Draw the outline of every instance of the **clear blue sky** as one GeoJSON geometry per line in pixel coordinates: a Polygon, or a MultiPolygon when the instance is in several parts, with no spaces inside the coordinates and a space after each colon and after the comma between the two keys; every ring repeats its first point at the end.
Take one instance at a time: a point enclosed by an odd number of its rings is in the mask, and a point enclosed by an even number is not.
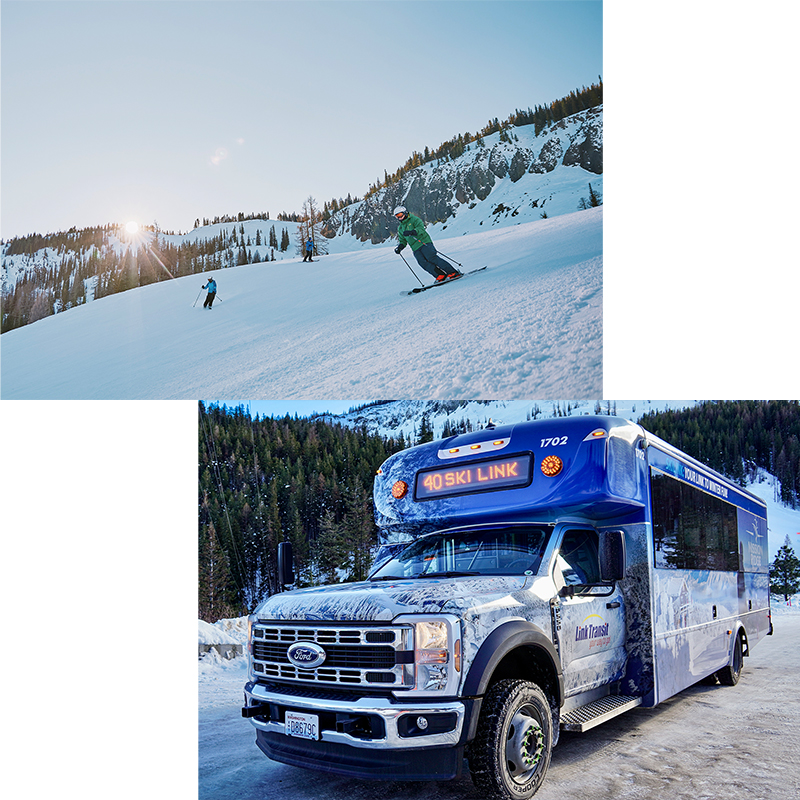
{"type": "Polygon", "coordinates": [[[477,131],[491,119],[553,100],[602,76],[602,3],[598,0],[447,0],[440,2],[357,0],[142,0],[58,1],[2,0],[2,238],[132,220],[170,230],[189,230],[197,218],[242,212],[297,212],[310,194],[321,204],[335,196],[362,195],[375,180],[402,165],[413,151],[436,146],[460,133],[477,131]]]}

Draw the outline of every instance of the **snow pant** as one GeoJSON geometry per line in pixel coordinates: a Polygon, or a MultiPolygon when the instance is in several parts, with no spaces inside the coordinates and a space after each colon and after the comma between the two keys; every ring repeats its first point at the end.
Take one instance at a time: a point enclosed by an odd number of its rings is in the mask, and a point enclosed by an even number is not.
{"type": "Polygon", "coordinates": [[[422,245],[416,250],[413,251],[414,256],[421,267],[435,278],[441,275],[447,275],[457,270],[439,256],[432,243],[427,243],[422,245]]]}
{"type": "Polygon", "coordinates": [[[312,261],[312,251],[306,251],[306,255],[304,257],[303,261],[312,261]]]}
{"type": "Polygon", "coordinates": [[[209,292],[203,306],[205,308],[211,308],[217,292],[209,292]]]}

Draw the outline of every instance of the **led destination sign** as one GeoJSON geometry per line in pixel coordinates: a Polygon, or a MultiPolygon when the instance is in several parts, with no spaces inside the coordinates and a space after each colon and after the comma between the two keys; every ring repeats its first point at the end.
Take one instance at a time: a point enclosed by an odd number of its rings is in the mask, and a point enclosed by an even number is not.
{"type": "Polygon", "coordinates": [[[505,489],[529,485],[531,478],[531,454],[526,454],[507,458],[486,460],[463,465],[424,471],[420,471],[416,477],[415,500],[427,500],[445,496],[473,493],[493,489],[505,489]]]}

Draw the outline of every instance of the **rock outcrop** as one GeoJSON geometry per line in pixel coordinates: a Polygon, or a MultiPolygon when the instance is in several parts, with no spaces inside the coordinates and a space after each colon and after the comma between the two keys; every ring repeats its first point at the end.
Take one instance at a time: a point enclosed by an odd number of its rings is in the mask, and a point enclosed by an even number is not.
{"type": "Polygon", "coordinates": [[[334,214],[326,223],[322,232],[328,239],[348,232],[363,242],[382,243],[397,233],[397,223],[392,214],[394,207],[402,204],[421,217],[426,224],[445,221],[454,216],[459,205],[469,205],[486,200],[499,183],[506,180],[516,183],[527,174],[543,174],[551,172],[558,166],[579,167],[591,173],[602,174],[602,105],[559,121],[534,136],[532,126],[508,129],[505,136],[494,134],[486,138],[482,145],[473,142],[467,151],[455,160],[436,165],[432,162],[410,171],[401,180],[334,214]]]}

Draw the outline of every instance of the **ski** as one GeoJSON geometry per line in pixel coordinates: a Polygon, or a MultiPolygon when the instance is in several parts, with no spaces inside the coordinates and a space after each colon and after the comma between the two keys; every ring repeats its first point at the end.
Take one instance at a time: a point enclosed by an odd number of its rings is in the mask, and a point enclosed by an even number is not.
{"type": "Polygon", "coordinates": [[[433,284],[417,287],[409,291],[404,290],[399,293],[402,295],[409,295],[422,292],[434,288],[457,281],[467,276],[487,269],[487,265],[483,267],[468,271],[455,278],[446,279],[433,284]]]}

